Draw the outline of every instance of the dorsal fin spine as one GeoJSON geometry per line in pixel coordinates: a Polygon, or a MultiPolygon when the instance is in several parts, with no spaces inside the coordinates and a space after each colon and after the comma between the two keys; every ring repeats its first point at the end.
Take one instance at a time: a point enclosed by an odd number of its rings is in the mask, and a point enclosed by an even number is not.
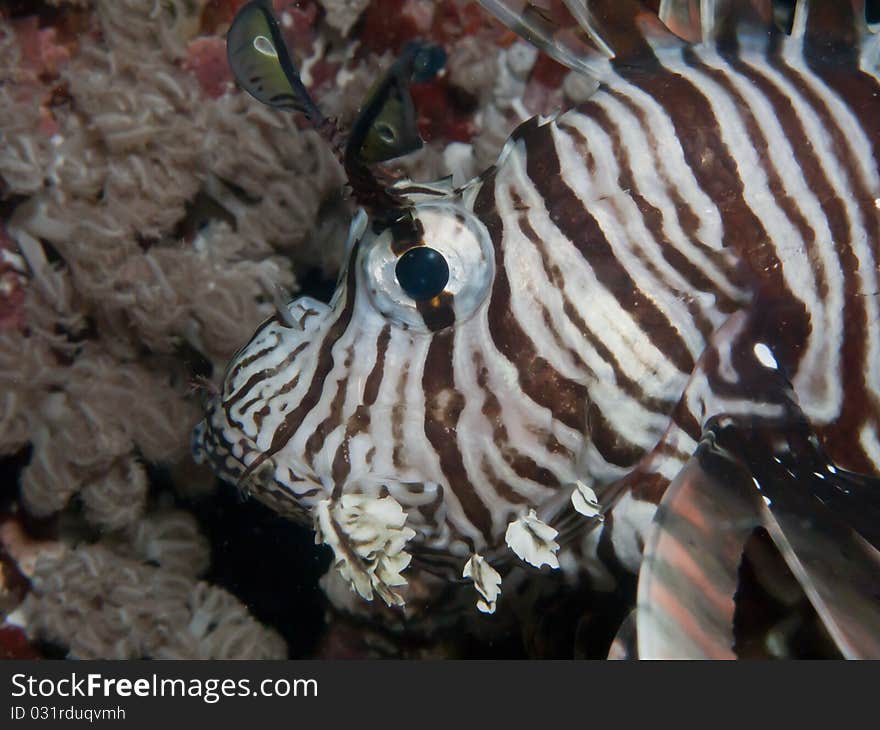
{"type": "Polygon", "coordinates": [[[791,34],[790,34],[792,38],[801,38],[804,36],[807,23],[807,16],[808,12],[807,3],[803,0],[798,0],[796,4],[793,18],[791,34]]]}
{"type": "Polygon", "coordinates": [[[605,54],[610,60],[614,55],[613,50],[609,47],[605,41],[595,30],[595,23],[586,4],[580,0],[563,0],[566,6],[571,14],[580,24],[583,30],[601,52],[605,54]]]}
{"type": "Polygon", "coordinates": [[[715,0],[700,0],[700,11],[701,37],[703,43],[710,43],[714,37],[715,24],[715,20],[717,9],[715,0]]]}

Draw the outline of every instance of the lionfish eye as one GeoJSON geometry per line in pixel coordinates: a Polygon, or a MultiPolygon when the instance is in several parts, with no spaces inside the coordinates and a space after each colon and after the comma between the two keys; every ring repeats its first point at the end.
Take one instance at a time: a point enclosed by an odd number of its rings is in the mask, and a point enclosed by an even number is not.
{"type": "Polygon", "coordinates": [[[395,274],[400,285],[405,292],[416,301],[425,301],[434,298],[443,291],[449,279],[449,267],[443,255],[435,249],[425,246],[415,246],[406,251],[398,260],[395,269],[395,274]]]}

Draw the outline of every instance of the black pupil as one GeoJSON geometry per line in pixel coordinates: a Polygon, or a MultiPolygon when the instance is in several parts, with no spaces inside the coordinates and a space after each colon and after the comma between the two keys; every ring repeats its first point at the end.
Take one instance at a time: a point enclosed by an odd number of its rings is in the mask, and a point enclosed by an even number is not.
{"type": "Polygon", "coordinates": [[[395,271],[399,283],[406,293],[415,300],[420,301],[432,299],[443,291],[449,279],[449,269],[446,261],[440,252],[426,246],[416,246],[405,252],[398,260],[395,271]]]}

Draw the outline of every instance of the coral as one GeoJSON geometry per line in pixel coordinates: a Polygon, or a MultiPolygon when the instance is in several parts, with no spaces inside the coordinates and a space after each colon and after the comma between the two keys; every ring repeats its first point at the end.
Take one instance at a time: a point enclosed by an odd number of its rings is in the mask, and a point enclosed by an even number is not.
{"type": "Polygon", "coordinates": [[[20,329],[24,324],[24,305],[26,276],[26,267],[23,259],[16,250],[15,244],[6,233],[4,228],[0,225],[0,331],[8,329],[20,329]]]}
{"type": "MultiPolygon", "coordinates": [[[[84,35],[76,52],[60,70],[68,102],[53,112],[57,130],[50,138],[40,130],[41,100],[32,75],[19,84],[3,84],[6,144],[0,157],[0,175],[9,194],[23,196],[8,222],[8,237],[16,243],[28,270],[24,286],[6,273],[12,259],[4,258],[4,312],[21,299],[28,326],[5,328],[0,339],[0,375],[6,407],[0,430],[0,450],[10,453],[30,441],[35,453],[23,476],[23,498],[30,511],[42,515],[58,511],[80,490],[90,520],[111,530],[136,521],[144,508],[146,481],[139,461],[176,461],[185,454],[188,429],[197,417],[197,400],[188,396],[186,366],[176,356],[183,346],[216,364],[224,363],[271,308],[269,291],[295,286],[287,254],[305,241],[325,195],[341,187],[340,173],[313,133],[298,133],[292,120],[252,105],[241,93],[206,99],[195,76],[179,65],[199,24],[184,2],[154,10],[152,3],[129,0],[94,4],[101,37],[84,35]]],[[[1,47],[11,69],[22,52],[9,32],[1,47]]]]}
{"type": "Polygon", "coordinates": [[[129,524],[142,513],[147,484],[136,454],[153,462],[176,458],[185,448],[187,429],[195,414],[195,405],[182,399],[167,378],[139,362],[115,359],[98,344],[89,341],[77,346],[68,365],[60,364],[51,340],[15,331],[0,332],[0,379],[6,402],[0,433],[0,448],[11,453],[29,441],[33,448],[32,458],[22,475],[22,496],[27,509],[41,517],[62,509],[73,494],[82,489],[87,512],[97,525],[112,529],[129,524]]]}
{"type": "MultiPolygon", "coordinates": [[[[223,38],[199,35],[203,3],[99,0],[70,15],[80,24],[72,34],[66,23],[43,28],[35,15],[0,22],[0,186],[4,215],[0,238],[0,454],[14,454],[29,445],[30,458],[20,475],[21,505],[28,514],[42,518],[75,511],[86,522],[75,534],[99,528],[115,548],[83,545],[54,563],[57,573],[35,572],[28,611],[27,631],[65,645],[76,632],[82,645],[71,644],[72,656],[281,656],[278,639],[261,628],[226,592],[191,580],[207,568],[210,550],[191,517],[154,512],[147,466],[188,461],[189,430],[198,418],[200,401],[189,385],[193,374],[220,369],[271,309],[276,289],[294,289],[293,260],[330,267],[328,247],[306,245],[325,198],[336,198],[343,181],[335,159],[312,132],[301,132],[293,118],[268,112],[228,85],[217,58],[223,38]],[[140,615],[131,606],[144,599],[142,584],[164,595],[166,610],[192,621],[188,634],[158,641],[161,611],[147,602],[140,615]],[[110,590],[119,612],[93,621],[86,608],[110,590]],[[74,601],[77,594],[85,601],[77,619],[51,613],[56,602],[74,601]],[[84,570],[97,562],[111,583],[78,584],[84,570]],[[126,638],[125,621],[132,617],[139,629],[126,638]]],[[[62,532],[61,543],[79,540],[62,532]]]]}
{"type": "Polygon", "coordinates": [[[31,637],[68,647],[70,658],[136,658],[243,659],[284,658],[287,652],[283,640],[274,632],[261,626],[235,597],[222,589],[196,581],[186,574],[151,566],[118,554],[104,546],[97,544],[70,550],[60,557],[40,560],[32,578],[33,587],[21,609],[31,637]]]}
{"type": "Polygon", "coordinates": [[[39,191],[43,185],[43,172],[47,168],[50,157],[50,142],[48,135],[32,133],[40,127],[42,116],[42,100],[32,93],[33,78],[22,70],[22,53],[11,27],[0,27],[0,131],[0,177],[3,195],[27,195],[39,191]]]}
{"type": "Polygon", "coordinates": [[[226,45],[223,39],[215,36],[210,37],[200,37],[193,40],[187,45],[187,58],[183,65],[185,69],[192,72],[198,80],[203,92],[212,98],[219,98],[230,89],[234,81],[226,59],[226,45]]]}
{"type": "Polygon", "coordinates": [[[194,577],[199,576],[207,570],[210,559],[210,546],[205,538],[200,532],[196,521],[189,513],[179,510],[167,510],[151,513],[130,530],[131,549],[134,555],[147,562],[158,565],[173,572],[194,577]]]}
{"type": "Polygon", "coordinates": [[[369,0],[320,0],[320,4],[324,7],[327,15],[327,21],[329,25],[341,33],[343,36],[347,36],[352,27],[357,21],[369,4],[369,0]]]}

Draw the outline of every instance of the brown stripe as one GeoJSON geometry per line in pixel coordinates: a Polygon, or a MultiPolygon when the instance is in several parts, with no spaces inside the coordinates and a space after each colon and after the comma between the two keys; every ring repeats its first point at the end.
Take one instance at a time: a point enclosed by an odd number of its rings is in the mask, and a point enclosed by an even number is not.
{"type": "MultiPolygon", "coordinates": [[[[850,239],[844,213],[840,213],[843,234],[834,242],[845,278],[845,309],[843,313],[844,335],[841,370],[844,392],[843,410],[836,422],[819,429],[820,439],[836,463],[844,468],[865,473],[875,473],[876,468],[860,447],[860,431],[865,422],[876,417],[878,403],[867,391],[865,377],[868,367],[867,334],[869,327],[877,328],[877,323],[868,321],[865,297],[860,290],[859,263],[850,239]]],[[[834,54],[826,64],[805,42],[805,55],[810,68],[846,106],[856,118],[870,143],[875,164],[880,153],[880,106],[878,102],[879,87],[876,80],[845,61],[847,54],[834,54]]],[[[876,270],[880,245],[880,216],[874,204],[876,192],[866,188],[858,171],[859,166],[842,130],[836,125],[824,99],[808,87],[797,72],[779,59],[773,58],[774,67],[791,81],[823,122],[831,141],[832,152],[846,174],[867,235],[866,243],[874,260],[862,262],[866,269],[876,270]]]]}
{"type": "MultiPolygon", "coordinates": [[[[635,182],[630,152],[623,143],[618,129],[602,106],[591,101],[580,106],[579,110],[601,126],[610,139],[614,156],[618,163],[619,172],[617,184],[637,206],[645,226],[656,243],[658,252],[669,261],[669,251],[675,251],[674,246],[665,238],[662,213],[640,194],[635,182]]],[[[715,329],[701,309],[696,299],[685,292],[675,289],[665,281],[665,276],[649,258],[639,256],[640,261],[663,288],[674,291],[680,300],[687,306],[692,322],[706,338],[715,329]]],[[[696,279],[709,288],[703,290],[715,293],[715,287],[680,253],[677,261],[682,268],[673,267],[684,278],[696,279]]],[[[582,148],[588,143],[578,129],[565,124],[565,129],[582,148]]],[[[615,207],[618,220],[625,221],[629,216],[628,212],[620,209],[612,197],[608,202],[615,207]]],[[[636,246],[631,246],[631,253],[638,255],[636,246]]]]}
{"type": "MultiPolygon", "coordinates": [[[[741,262],[741,273],[747,275],[754,288],[762,292],[767,306],[777,306],[786,319],[784,332],[772,333],[771,342],[781,339],[778,357],[784,364],[797,362],[800,347],[809,335],[810,325],[805,305],[788,294],[776,250],[760,220],[745,202],[743,183],[738,174],[737,164],[723,141],[718,123],[710,105],[698,86],[676,74],[659,69],[653,74],[631,73],[627,80],[651,96],[657,104],[663,107],[673,124],[686,161],[702,189],[712,200],[722,217],[724,246],[736,252],[741,262]]],[[[684,54],[686,62],[700,65],[689,48],[684,54]]]]}
{"type": "MultiPolygon", "coordinates": [[[[615,375],[615,384],[619,390],[636,399],[647,408],[657,413],[668,414],[675,401],[666,401],[645,395],[639,385],[627,376],[613,352],[609,350],[590,328],[589,323],[583,319],[566,293],[564,285],[564,275],[556,263],[551,260],[545,242],[538,236],[525,217],[520,217],[520,226],[524,234],[528,237],[539,252],[546,276],[552,285],[558,290],[563,301],[563,310],[566,316],[575,326],[578,331],[600,358],[612,368],[615,375]]],[[[574,355],[577,362],[594,376],[597,375],[578,356],[574,355]]]]}
{"type": "Polygon", "coordinates": [[[682,373],[690,373],[694,360],[680,334],[666,316],[640,288],[617,258],[612,247],[597,222],[563,178],[556,149],[548,129],[536,127],[525,132],[528,149],[526,164],[528,175],[536,189],[544,200],[551,220],[564,236],[569,239],[590,267],[598,281],[617,301],[636,323],[647,339],[651,340],[682,373]]]}
{"type": "Polygon", "coordinates": [[[808,6],[807,20],[804,35],[804,54],[815,63],[830,64],[842,64],[851,69],[856,68],[858,64],[858,51],[861,39],[861,33],[865,31],[864,0],[800,0],[808,6]]]}
{"type": "Polygon", "coordinates": [[[391,330],[390,325],[386,324],[381,331],[377,340],[375,363],[365,383],[363,397],[363,403],[368,406],[373,405],[377,399],[378,393],[384,374],[384,366],[387,349],[390,340],[391,330]]]}
{"type": "MultiPolygon", "coordinates": [[[[798,232],[812,264],[811,268],[816,277],[817,293],[822,302],[827,301],[828,287],[823,267],[820,262],[814,231],[802,214],[796,201],[786,193],[784,183],[777,169],[771,161],[768,141],[761,130],[747,102],[735,88],[723,72],[708,67],[693,55],[687,53],[690,66],[715,81],[737,106],[741,119],[747,130],[749,139],[759,157],[763,162],[762,168],[767,176],[769,187],[774,200],[792,225],[798,232]]],[[[772,292],[772,301],[782,303],[781,307],[770,307],[762,314],[763,324],[754,334],[756,342],[768,337],[778,362],[786,373],[790,375],[797,371],[798,365],[814,327],[809,312],[795,292],[790,291],[784,280],[771,287],[763,287],[762,298],[766,303],[768,293],[772,292]],[[790,321],[779,322],[778,318],[792,311],[794,307],[803,308],[802,320],[797,327],[792,327],[790,321]]],[[[752,353],[733,352],[734,366],[741,357],[747,358],[746,368],[752,367],[752,353]]],[[[767,246],[775,250],[775,242],[768,238],[767,246]]],[[[787,106],[790,113],[790,106],[784,101],[779,106],[787,106]]],[[[758,275],[762,277],[768,272],[758,271],[758,275]]],[[[796,148],[805,148],[809,145],[795,145],[796,148]]],[[[826,189],[824,198],[832,193],[826,189]]],[[[771,103],[781,101],[768,98],[771,103]]],[[[842,233],[839,229],[833,232],[842,233]]]]}
{"type": "Polygon", "coordinates": [[[319,402],[324,389],[326,380],[334,365],[334,359],[332,353],[333,345],[342,337],[348,326],[352,316],[356,296],[355,287],[355,274],[356,268],[353,263],[357,258],[360,240],[354,246],[350,256],[346,279],[345,303],[338,317],[329,330],[319,349],[318,361],[307,392],[296,408],[287,415],[274,434],[269,449],[258,456],[246,470],[240,479],[243,480],[284,447],[296,433],[305,417],[319,402]]]}
{"type": "Polygon", "coordinates": [[[479,497],[469,480],[458,444],[457,424],[464,406],[464,396],[456,389],[453,366],[454,332],[448,329],[434,335],[429,346],[425,362],[422,383],[425,396],[425,434],[438,456],[447,484],[459,502],[468,521],[491,543],[492,539],[492,522],[490,513],[479,497]]]}
{"type": "MultiPolygon", "coordinates": [[[[273,351],[280,341],[280,337],[277,333],[273,333],[275,341],[263,349],[259,350],[236,362],[232,370],[224,375],[224,381],[231,384],[232,380],[236,377],[241,370],[245,369],[265,355],[273,351]]],[[[244,349],[247,350],[250,345],[257,337],[258,332],[251,339],[244,349]]]]}
{"type": "Polygon", "coordinates": [[[306,441],[304,457],[310,465],[314,468],[314,459],[323,446],[327,436],[341,424],[341,416],[347,392],[347,386],[353,352],[353,346],[346,348],[343,366],[344,373],[335,383],[336,391],[331,402],[327,416],[317,425],[306,441]]]}
{"type": "MultiPolygon", "coordinates": [[[[624,95],[609,88],[607,93],[638,119],[642,132],[648,141],[654,169],[675,209],[678,222],[687,240],[711,262],[734,287],[738,286],[729,262],[718,250],[705,245],[697,235],[700,225],[699,218],[680,194],[677,181],[670,180],[658,155],[659,141],[645,112],[624,95]]],[[[659,245],[659,251],[669,264],[698,291],[711,292],[715,297],[714,305],[720,312],[729,313],[739,308],[742,303],[735,301],[717,287],[699,267],[665,237],[661,212],[646,202],[636,191],[632,176],[631,156],[614,133],[619,146],[618,159],[623,152],[627,162],[624,178],[619,183],[623,189],[631,191],[659,245]]],[[[587,142],[580,130],[568,124],[559,124],[561,130],[569,134],[575,147],[586,152],[587,142]]],[[[588,102],[590,108],[599,106],[588,102]]]]}
{"type": "Polygon", "coordinates": [[[344,484],[351,471],[350,451],[349,446],[353,437],[369,428],[370,418],[368,409],[359,405],[354,414],[347,424],[344,436],[335,453],[331,468],[331,475],[334,485],[333,495],[335,499],[341,496],[344,484]]]}
{"type": "Polygon", "coordinates": [[[424,238],[424,227],[420,220],[408,213],[389,225],[388,228],[391,234],[392,238],[390,246],[392,251],[396,256],[400,256],[411,248],[425,245],[424,238]]]}
{"type": "Polygon", "coordinates": [[[392,437],[393,443],[392,462],[397,470],[401,470],[405,464],[404,456],[405,440],[403,426],[407,409],[406,391],[409,375],[409,362],[405,362],[398,380],[395,405],[394,403],[391,412],[392,437]]]}
{"type": "MultiPolygon", "coordinates": [[[[498,450],[503,458],[520,478],[547,487],[559,487],[560,482],[556,475],[547,468],[539,465],[529,456],[519,451],[512,445],[506,428],[503,421],[501,403],[488,386],[488,370],[480,352],[475,352],[473,358],[474,367],[478,387],[483,391],[485,398],[482,411],[492,429],[492,443],[498,450]]],[[[526,500],[506,484],[498,485],[499,493],[503,498],[516,504],[526,500]]],[[[486,463],[483,468],[488,477],[490,467],[486,463]]]]}
{"type": "Polygon", "coordinates": [[[519,387],[533,402],[549,410],[553,416],[571,428],[583,433],[584,425],[584,404],[588,395],[585,386],[562,376],[543,358],[538,355],[534,345],[517,320],[511,308],[511,289],[504,265],[503,226],[495,204],[495,178],[493,172],[484,183],[478,195],[475,205],[475,212],[487,228],[493,243],[496,265],[496,273],[487,312],[490,335],[496,348],[517,370],[519,387]]]}
{"type": "MultiPolygon", "coordinates": [[[[247,395],[259,382],[273,377],[290,365],[303,350],[308,346],[309,342],[302,342],[295,348],[279,363],[275,366],[259,371],[249,378],[247,382],[240,388],[236,390],[235,394],[223,403],[224,408],[228,417],[236,403],[247,395]]],[[[255,400],[259,400],[263,396],[257,396],[241,408],[239,412],[244,413],[255,400]]],[[[270,350],[267,350],[252,358],[248,358],[249,364],[270,350]]],[[[271,349],[277,346],[277,341],[276,343],[271,349]]]]}
{"type": "MultiPolygon", "coordinates": [[[[608,422],[598,411],[598,407],[591,403],[587,414],[593,413],[594,417],[592,423],[587,419],[586,424],[591,439],[603,458],[610,463],[622,466],[631,466],[644,454],[644,449],[631,442],[623,435],[613,430],[608,422]]],[[[648,402],[661,413],[668,413],[672,406],[671,402],[664,402],[644,396],[638,385],[617,370],[617,360],[613,358],[611,362],[615,368],[616,383],[622,391],[644,402],[648,402]]],[[[546,248],[543,242],[531,226],[525,214],[521,212],[518,217],[520,228],[541,253],[546,272],[552,266],[548,260],[546,248]]],[[[589,370],[578,354],[562,341],[561,335],[553,325],[548,310],[541,305],[547,327],[562,350],[567,351],[574,362],[589,370]]],[[[583,320],[574,312],[577,321],[583,326],[581,331],[593,337],[583,320]]],[[[561,278],[557,281],[551,279],[560,291],[561,296],[565,299],[561,278]]],[[[511,191],[515,204],[522,201],[515,192],[511,191]]],[[[591,377],[596,378],[595,372],[590,371],[591,377]]],[[[582,407],[581,418],[584,412],[582,407]]]]}
{"type": "Polygon", "coordinates": [[[455,322],[454,297],[451,293],[445,291],[432,299],[416,301],[416,306],[427,328],[433,333],[452,326],[455,322]]]}

